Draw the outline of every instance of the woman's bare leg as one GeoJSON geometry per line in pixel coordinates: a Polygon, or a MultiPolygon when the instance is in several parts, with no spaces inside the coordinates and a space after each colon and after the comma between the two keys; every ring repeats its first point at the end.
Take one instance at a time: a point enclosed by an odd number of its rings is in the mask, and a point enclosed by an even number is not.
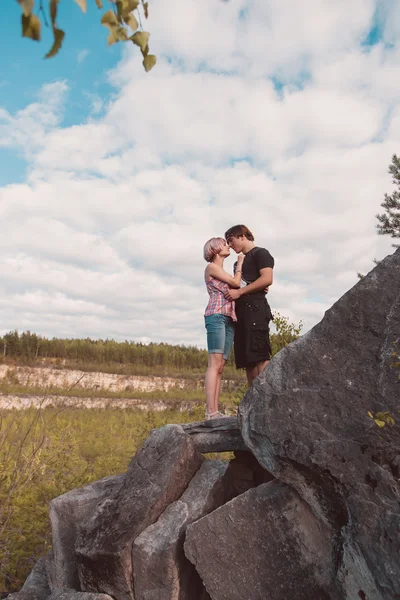
{"type": "Polygon", "coordinates": [[[226,361],[222,356],[222,360],[219,367],[217,377],[214,402],[215,410],[218,410],[221,385],[222,379],[222,375],[226,362],[226,361]]]}
{"type": "Polygon", "coordinates": [[[225,361],[224,362],[223,354],[215,353],[208,353],[208,366],[205,378],[206,404],[206,410],[208,414],[218,411],[218,404],[219,392],[221,384],[222,372],[225,361]]]}

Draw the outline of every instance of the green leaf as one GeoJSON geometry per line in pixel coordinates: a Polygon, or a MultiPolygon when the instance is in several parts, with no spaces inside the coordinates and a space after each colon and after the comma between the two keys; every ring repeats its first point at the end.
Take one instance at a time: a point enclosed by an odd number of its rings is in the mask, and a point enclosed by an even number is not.
{"type": "Polygon", "coordinates": [[[25,16],[29,17],[32,13],[34,5],[34,0],[18,0],[19,3],[25,16]]]}
{"type": "Polygon", "coordinates": [[[125,23],[129,26],[132,31],[136,31],[138,29],[139,25],[139,24],[135,16],[131,13],[124,18],[125,23]]]}
{"type": "Polygon", "coordinates": [[[133,34],[130,38],[135,45],[139,46],[142,52],[147,54],[146,49],[148,46],[148,42],[150,34],[147,32],[140,31],[133,34]]]}
{"type": "Polygon", "coordinates": [[[117,28],[115,34],[116,36],[118,41],[126,41],[128,38],[125,28],[122,26],[121,26],[117,28]]]}
{"type": "Polygon", "coordinates": [[[105,13],[101,19],[101,24],[105,25],[106,26],[113,25],[117,26],[118,22],[117,18],[115,14],[112,10],[110,10],[105,13]]]}
{"type": "Polygon", "coordinates": [[[35,15],[32,14],[28,16],[22,15],[22,36],[27,37],[36,41],[40,41],[41,35],[41,24],[39,18],[35,15]]]}
{"type": "Polygon", "coordinates": [[[143,61],[143,65],[145,69],[146,72],[148,72],[153,68],[156,63],[157,59],[155,55],[151,55],[147,54],[144,58],[143,61]]]}
{"type": "Polygon", "coordinates": [[[86,13],[87,9],[87,0],[75,0],[75,1],[78,5],[81,8],[82,12],[86,13]]]}
{"type": "Polygon", "coordinates": [[[50,50],[45,56],[46,59],[52,57],[56,55],[60,49],[65,35],[64,31],[63,31],[59,29],[55,28],[53,29],[54,37],[54,41],[53,45],[50,50]]]}
{"type": "Polygon", "coordinates": [[[102,24],[108,27],[110,33],[108,37],[108,45],[111,45],[117,42],[120,38],[118,33],[119,25],[117,18],[115,14],[112,10],[108,10],[103,16],[101,20],[102,24]]]}
{"type": "Polygon", "coordinates": [[[139,0],[117,0],[117,6],[118,16],[121,20],[125,18],[130,13],[137,8],[138,4],[139,4],[139,0]]]}
{"type": "Polygon", "coordinates": [[[378,419],[374,419],[374,422],[379,426],[377,427],[383,428],[385,426],[385,422],[381,420],[378,419]]]}
{"type": "Polygon", "coordinates": [[[367,413],[370,418],[373,419],[374,417],[372,412],[371,411],[367,411],[369,412],[367,413]]]}

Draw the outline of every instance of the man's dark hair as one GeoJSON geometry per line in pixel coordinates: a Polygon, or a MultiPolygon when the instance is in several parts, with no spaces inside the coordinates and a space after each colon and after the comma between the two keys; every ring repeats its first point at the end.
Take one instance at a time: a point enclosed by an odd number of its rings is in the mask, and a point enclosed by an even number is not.
{"type": "Polygon", "coordinates": [[[251,231],[245,225],[241,224],[232,227],[228,229],[225,233],[225,239],[228,241],[230,237],[235,237],[244,236],[250,241],[254,241],[254,237],[251,231]]]}

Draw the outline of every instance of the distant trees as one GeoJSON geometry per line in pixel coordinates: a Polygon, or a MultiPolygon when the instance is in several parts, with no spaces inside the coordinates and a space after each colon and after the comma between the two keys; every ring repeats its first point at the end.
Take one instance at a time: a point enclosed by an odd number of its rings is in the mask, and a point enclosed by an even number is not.
{"type": "MultiPolygon", "coordinates": [[[[397,186],[397,188],[392,195],[385,194],[384,201],[381,206],[385,211],[381,214],[377,214],[376,217],[380,223],[377,224],[378,234],[383,235],[389,235],[393,238],[400,239],[400,160],[395,153],[392,158],[392,162],[389,168],[389,172],[392,176],[393,184],[397,186]]],[[[400,244],[393,244],[394,247],[398,247],[400,244]]]]}
{"type": "MultiPolygon", "coordinates": [[[[34,363],[38,360],[45,359],[50,359],[66,366],[72,365],[90,366],[90,370],[103,370],[106,365],[135,366],[138,375],[138,369],[143,368],[145,374],[153,368],[159,375],[162,370],[166,374],[170,371],[192,372],[205,371],[207,364],[207,351],[193,346],[174,345],[163,343],[153,343],[145,344],[138,342],[128,341],[118,342],[114,340],[104,339],[93,340],[89,338],[81,339],[77,338],[69,339],[54,338],[50,339],[27,331],[20,334],[16,331],[10,331],[0,338],[0,358],[10,358],[22,363],[34,363]]],[[[288,319],[276,312],[274,321],[276,332],[271,334],[271,343],[273,355],[294,340],[299,337],[303,323],[297,325],[290,323],[288,319]]],[[[228,364],[233,365],[233,355],[228,364]]]]}

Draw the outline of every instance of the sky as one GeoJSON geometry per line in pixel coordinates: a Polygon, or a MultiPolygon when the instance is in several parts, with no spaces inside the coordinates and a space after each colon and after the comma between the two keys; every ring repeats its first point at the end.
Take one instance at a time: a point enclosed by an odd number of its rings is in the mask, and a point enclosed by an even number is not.
{"type": "MultiPolygon", "coordinates": [[[[151,32],[150,49],[159,59],[151,73],[144,73],[139,49],[130,42],[107,46],[107,30],[100,25],[101,14],[91,0],[86,15],[71,0],[61,0],[58,24],[67,34],[58,56],[43,60],[52,43],[51,31],[44,26],[41,43],[20,37],[20,8],[15,0],[3,0],[2,17],[8,26],[2,28],[0,82],[0,332],[29,330],[50,337],[83,337],[206,346],[203,312],[207,302],[202,247],[209,238],[222,236],[228,227],[243,222],[253,231],[257,245],[266,247],[275,258],[274,281],[268,296],[272,309],[308,330],[322,319],[325,311],[358,281],[357,272],[366,273],[393,249],[390,237],[376,235],[376,217],[385,194],[394,190],[388,169],[393,153],[400,153],[400,6],[397,0],[171,0],[151,0],[145,28],[151,32]]],[[[234,261],[233,251],[224,266],[230,272],[234,261]]]]}

